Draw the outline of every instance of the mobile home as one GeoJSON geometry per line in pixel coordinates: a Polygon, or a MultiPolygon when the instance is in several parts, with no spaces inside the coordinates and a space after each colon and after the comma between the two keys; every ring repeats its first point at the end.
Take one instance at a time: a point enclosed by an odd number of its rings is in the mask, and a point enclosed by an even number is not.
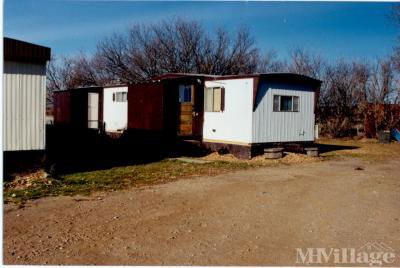
{"type": "Polygon", "coordinates": [[[129,86],[128,95],[128,130],[162,133],[164,135],[181,137],[200,140],[203,145],[213,150],[224,148],[241,158],[250,158],[263,148],[273,143],[304,142],[314,142],[315,111],[315,96],[320,87],[321,81],[307,76],[289,73],[270,73],[263,74],[216,76],[185,74],[168,74],[155,78],[148,82],[129,86]]]}
{"type": "Polygon", "coordinates": [[[61,91],[56,92],[54,96],[54,121],[56,125],[66,125],[80,129],[90,129],[101,130],[109,133],[122,132],[127,128],[127,95],[128,87],[125,85],[119,85],[115,86],[93,87],[78,88],[61,91]]]}
{"type": "Polygon", "coordinates": [[[316,93],[320,87],[321,81],[302,75],[287,73],[270,73],[268,74],[261,74],[238,76],[228,76],[205,82],[205,108],[202,140],[205,145],[213,149],[224,147],[241,157],[248,158],[259,152],[263,148],[274,143],[314,142],[316,93]]]}

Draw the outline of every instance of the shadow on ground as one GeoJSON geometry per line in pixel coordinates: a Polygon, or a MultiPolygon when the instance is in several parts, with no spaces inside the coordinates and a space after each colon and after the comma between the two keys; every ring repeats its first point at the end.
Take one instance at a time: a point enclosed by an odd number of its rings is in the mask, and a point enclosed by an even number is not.
{"type": "Polygon", "coordinates": [[[315,145],[319,148],[319,152],[321,153],[325,153],[334,151],[347,150],[351,150],[360,148],[361,147],[353,146],[338,145],[328,144],[317,144],[315,145]]]}
{"type": "MultiPolygon", "coordinates": [[[[84,129],[76,129],[65,127],[60,127],[48,126],[46,133],[46,152],[34,152],[27,154],[10,154],[5,157],[5,175],[10,173],[30,169],[20,167],[28,163],[34,169],[40,167],[45,167],[46,171],[54,176],[58,174],[65,174],[88,171],[109,169],[113,167],[143,164],[154,162],[169,158],[184,157],[199,157],[204,156],[210,152],[203,148],[197,140],[190,141],[178,140],[176,138],[167,138],[161,139],[155,135],[148,133],[127,133],[118,138],[113,138],[94,130],[84,129]]],[[[326,144],[308,144],[304,145],[294,144],[281,144],[275,146],[285,147],[286,151],[304,153],[304,147],[319,147],[320,153],[324,153],[333,151],[355,149],[360,147],[326,144]]]]}
{"type": "Polygon", "coordinates": [[[193,142],[178,141],[169,139],[160,139],[150,135],[145,136],[134,133],[135,134],[124,135],[118,138],[113,138],[94,130],[82,129],[74,129],[66,127],[60,127],[56,128],[49,126],[46,132],[46,152],[39,152],[11,153],[6,155],[4,164],[5,170],[4,176],[6,180],[13,178],[10,174],[14,173],[29,172],[44,167],[46,171],[54,176],[61,174],[65,174],[88,171],[109,169],[113,167],[143,164],[159,161],[167,158],[187,156],[196,157],[207,155],[208,151],[200,147],[199,143],[193,142]]]}
{"type": "Polygon", "coordinates": [[[200,147],[198,143],[188,142],[157,138],[150,135],[146,136],[139,136],[135,134],[127,134],[117,138],[113,138],[104,134],[100,134],[96,131],[87,130],[61,129],[53,129],[48,129],[48,136],[46,157],[47,169],[51,172],[62,174],[96,170],[108,169],[113,167],[142,164],[160,161],[167,158],[185,156],[202,156],[207,154],[208,152],[200,147]]]}

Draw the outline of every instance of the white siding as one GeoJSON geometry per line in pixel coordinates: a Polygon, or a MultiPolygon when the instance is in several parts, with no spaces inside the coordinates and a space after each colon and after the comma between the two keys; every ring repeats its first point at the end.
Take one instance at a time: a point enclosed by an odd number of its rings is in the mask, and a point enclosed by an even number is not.
{"type": "Polygon", "coordinates": [[[113,132],[118,130],[122,130],[127,128],[127,124],[128,118],[127,120],[128,112],[127,113],[128,106],[127,102],[119,102],[113,101],[113,94],[119,92],[128,92],[128,87],[114,87],[106,88],[105,86],[103,93],[103,119],[105,123],[106,131],[113,132]]]}
{"type": "Polygon", "coordinates": [[[3,89],[3,151],[33,150],[41,150],[45,149],[45,117],[46,95],[46,65],[34,64],[6,61],[4,64],[3,89]]]}
{"type": "Polygon", "coordinates": [[[314,92],[309,88],[305,86],[297,86],[281,84],[269,84],[261,81],[258,91],[256,102],[256,109],[253,118],[253,143],[280,142],[314,141],[314,126],[315,122],[314,109],[314,92]],[[278,95],[299,96],[299,112],[273,112],[273,95],[278,95]]]}
{"type": "Polygon", "coordinates": [[[221,80],[217,81],[205,81],[205,87],[225,87],[225,110],[222,112],[204,112],[203,138],[204,141],[209,141],[231,143],[251,143],[252,139],[252,118],[253,86],[253,78],[248,78],[244,79],[221,80]]]}

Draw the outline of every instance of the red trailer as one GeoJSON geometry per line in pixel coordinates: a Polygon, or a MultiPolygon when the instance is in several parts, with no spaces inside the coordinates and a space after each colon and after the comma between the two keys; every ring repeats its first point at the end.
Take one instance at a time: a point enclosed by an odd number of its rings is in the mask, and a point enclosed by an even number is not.
{"type": "Polygon", "coordinates": [[[62,91],[54,92],[54,125],[68,125],[75,128],[80,128],[101,129],[103,125],[103,87],[88,87],[86,88],[79,88],[62,91]]]}

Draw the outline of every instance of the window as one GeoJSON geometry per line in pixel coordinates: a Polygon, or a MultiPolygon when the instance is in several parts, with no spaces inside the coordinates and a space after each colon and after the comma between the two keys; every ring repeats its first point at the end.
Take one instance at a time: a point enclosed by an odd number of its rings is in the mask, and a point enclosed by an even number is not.
{"type": "Polygon", "coordinates": [[[225,89],[220,87],[214,87],[212,88],[205,88],[205,97],[204,95],[205,111],[208,112],[219,112],[224,111],[225,95],[225,89]]]}
{"type": "Polygon", "coordinates": [[[192,102],[192,86],[190,85],[179,85],[179,102],[181,103],[185,103],[192,102]]]}
{"type": "Polygon", "coordinates": [[[113,101],[116,102],[127,102],[127,92],[117,92],[113,93],[113,101]]]}
{"type": "Polygon", "coordinates": [[[288,96],[278,95],[274,95],[273,104],[273,111],[276,112],[298,112],[299,110],[299,97],[297,96],[288,96]]]}
{"type": "Polygon", "coordinates": [[[299,110],[299,98],[298,96],[294,96],[293,99],[293,110],[294,112],[298,112],[299,110]]]}

